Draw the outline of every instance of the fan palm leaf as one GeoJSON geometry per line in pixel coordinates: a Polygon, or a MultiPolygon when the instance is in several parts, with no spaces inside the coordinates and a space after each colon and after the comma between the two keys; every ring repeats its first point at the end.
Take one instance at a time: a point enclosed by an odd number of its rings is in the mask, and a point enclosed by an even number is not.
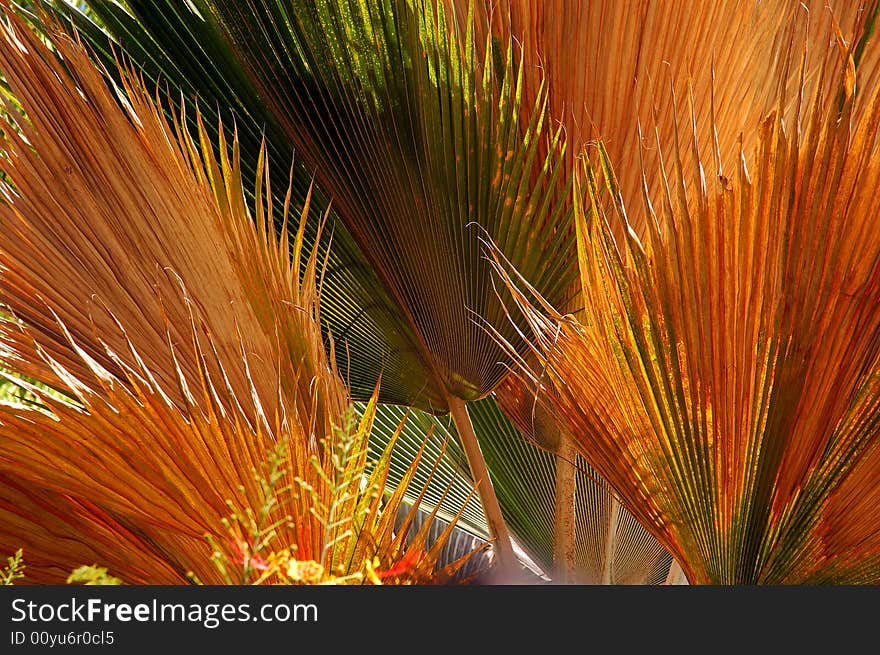
{"type": "Polygon", "coordinates": [[[0,319],[0,363],[61,392],[60,396],[19,378],[14,381],[39,399],[39,407],[5,403],[0,409],[0,547],[11,552],[24,542],[32,581],[58,581],[59,573],[98,559],[128,582],[182,583],[192,574],[202,582],[228,582],[229,564],[237,565],[240,583],[258,578],[257,551],[284,553],[287,561],[313,560],[330,574],[368,578],[375,559],[398,581],[440,580],[461,564],[433,573],[444,538],[426,545],[426,529],[412,535],[393,529],[406,485],[384,498],[390,449],[369,473],[366,448],[374,411],[354,424],[348,392],[323,344],[318,315],[316,251],[306,258],[302,248],[304,214],[297,235],[274,231],[272,194],[264,160],[257,164],[255,216],[247,209],[236,143],[222,143],[217,158],[204,128],[195,139],[176,121],[169,121],[134,73],[123,68],[120,89],[94,65],[82,44],[60,32],[52,33],[52,51],[8,8],[0,26],[0,67],[24,113],[10,107],[2,123],[2,193],[0,249],[3,313],[0,319]],[[276,464],[270,473],[262,468],[268,451],[276,464]],[[218,552],[212,562],[205,535],[218,552]],[[231,504],[236,513],[224,531],[231,504]]]}
{"type": "Polygon", "coordinates": [[[549,396],[592,466],[612,485],[632,514],[669,548],[693,583],[876,583],[880,578],[880,516],[877,512],[877,425],[880,331],[880,238],[873,209],[880,173],[874,154],[880,120],[880,95],[875,84],[857,74],[856,53],[864,54],[861,71],[873,70],[876,49],[866,48],[862,21],[849,39],[829,30],[832,49],[820,47],[826,58],[812,92],[792,97],[782,84],[776,109],[755,126],[754,146],[722,175],[723,155],[715,150],[715,175],[704,178],[702,166],[683,166],[682,147],[665,148],[658,138],[659,166],[643,170],[656,184],[642,186],[647,235],[640,239],[632,228],[609,152],[601,144],[593,165],[586,165],[576,215],[585,316],[580,322],[519,298],[541,343],[536,350],[552,389],[549,396]]]}
{"type": "Polygon", "coordinates": [[[469,400],[487,394],[503,377],[505,356],[482,329],[475,317],[501,326],[503,311],[491,289],[489,268],[483,260],[474,223],[499,240],[539,287],[554,297],[564,288],[565,257],[555,258],[549,266],[546,257],[567,237],[568,199],[558,199],[563,188],[557,164],[562,147],[546,125],[543,102],[540,98],[526,111],[528,119],[520,120],[519,81],[515,75],[512,45],[497,53],[504,63],[497,71],[490,56],[478,61],[471,29],[461,34],[448,21],[441,5],[393,0],[376,6],[343,2],[295,3],[286,16],[274,4],[213,2],[208,5],[255,84],[299,152],[315,168],[318,182],[332,197],[339,214],[394,299],[424,361],[420,393],[435,411],[446,411],[449,395],[469,400]],[[538,159],[537,148],[550,142],[552,154],[538,159]]]}
{"type": "MultiPolygon", "coordinates": [[[[632,228],[642,237],[648,225],[641,197],[642,170],[657,170],[660,154],[674,151],[675,124],[692,127],[697,149],[679,148],[685,168],[695,166],[700,155],[713,158],[717,151],[721,162],[735,162],[741,149],[751,153],[757,138],[757,130],[744,128],[758,123],[769,111],[777,109],[780,86],[785,89],[787,102],[781,109],[785,122],[795,122],[798,96],[812,97],[820,81],[838,63],[825,57],[827,46],[834,42],[833,25],[873,24],[877,12],[868,2],[844,0],[723,0],[709,3],[597,0],[513,0],[503,3],[479,2],[482,19],[477,24],[505,39],[512,36],[523,44],[523,107],[546,87],[550,115],[562,121],[567,134],[567,157],[572,166],[587,145],[601,138],[614,164],[632,228]],[[805,42],[803,78],[798,67],[787,65],[793,46],[805,42]],[[641,131],[656,125],[657,135],[641,131]]],[[[873,85],[879,72],[873,58],[864,59],[864,42],[853,53],[864,85],[873,85]]],[[[645,180],[651,199],[663,193],[661,178],[649,174],[645,180]]],[[[463,10],[469,0],[447,0],[463,10]]]]}

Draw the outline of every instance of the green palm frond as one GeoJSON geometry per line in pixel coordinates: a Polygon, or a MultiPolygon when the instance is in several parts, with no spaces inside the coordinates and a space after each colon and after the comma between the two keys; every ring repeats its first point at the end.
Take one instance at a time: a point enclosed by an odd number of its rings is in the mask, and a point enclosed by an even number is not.
{"type": "Polygon", "coordinates": [[[550,128],[542,95],[526,113],[521,108],[521,80],[517,76],[512,42],[499,53],[504,67],[496,71],[491,54],[478,61],[471,28],[459,34],[441,6],[432,1],[388,0],[377,3],[320,0],[282,6],[259,2],[205,2],[203,9],[212,15],[284,132],[311,168],[395,305],[402,333],[410,335],[413,351],[421,360],[409,403],[445,412],[449,395],[472,400],[489,392],[503,377],[506,355],[478,324],[484,320],[516,339],[495,292],[479,240],[484,229],[545,295],[556,299],[572,278],[568,202],[559,164],[563,149],[559,133],[550,128]],[[548,141],[553,145],[545,158],[537,154],[548,141]]]}
{"type": "MultiPolygon", "coordinates": [[[[330,198],[344,228],[337,226],[322,293],[323,318],[339,343],[340,364],[354,390],[367,398],[381,369],[383,377],[382,399],[443,413],[448,393],[473,399],[490,391],[503,374],[505,354],[477,325],[484,320],[509,333],[480,248],[481,229],[497,240],[548,297],[561,297],[573,276],[569,205],[559,164],[563,147],[549,121],[542,93],[524,106],[513,41],[494,46],[475,43],[473,29],[458,30],[441,5],[432,1],[388,0],[378,3],[335,0],[290,3],[155,0],[125,3],[94,1],[88,5],[125,52],[151,75],[202,99],[203,105],[229,107],[235,115],[246,153],[265,131],[276,170],[287,170],[292,152],[315,174],[319,189],[330,198]]],[[[59,9],[107,53],[99,27],[68,6],[59,9]]]]}

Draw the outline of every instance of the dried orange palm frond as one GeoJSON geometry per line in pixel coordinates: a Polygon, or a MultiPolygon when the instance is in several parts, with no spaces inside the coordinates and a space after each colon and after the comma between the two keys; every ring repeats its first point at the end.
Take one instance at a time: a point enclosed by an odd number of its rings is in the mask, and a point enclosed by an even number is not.
{"type": "MultiPolygon", "coordinates": [[[[503,3],[478,2],[483,14],[482,25],[501,35],[512,35],[523,44],[524,105],[546,86],[551,116],[561,121],[567,133],[569,162],[573,163],[587,144],[602,139],[617,170],[632,226],[641,236],[647,227],[641,201],[641,160],[650,171],[657,167],[659,154],[653,134],[640,135],[640,126],[659,125],[662,150],[670,153],[674,147],[674,123],[689,125],[694,114],[699,152],[708,159],[717,148],[724,163],[737,160],[741,135],[747,152],[751,151],[756,134],[744,127],[754,124],[775,107],[780,85],[788,91],[785,120],[793,121],[800,89],[810,98],[822,74],[837,65],[825,57],[827,48],[836,42],[831,26],[860,27],[874,18],[870,3],[853,0],[761,0],[720,0],[702,3],[604,0],[514,0],[503,3]],[[805,40],[810,45],[803,53],[790,47],[805,40]],[[806,65],[803,86],[798,72],[801,57],[806,65]]],[[[878,66],[857,57],[863,84],[877,82],[878,66]]],[[[652,198],[663,192],[658,177],[647,179],[652,198]]],[[[695,164],[691,149],[681,151],[686,167],[695,164]]],[[[470,0],[446,0],[463,9],[470,0]]]]}
{"type": "MultiPolygon", "coordinates": [[[[191,572],[203,582],[224,582],[222,572],[211,559],[205,536],[232,552],[251,552],[250,532],[224,531],[230,504],[251,518],[267,552],[291,552],[297,559],[315,560],[334,574],[360,574],[376,558],[402,580],[432,576],[438,549],[400,547],[401,535],[380,533],[372,523],[397,514],[395,503],[380,506],[384,491],[381,467],[361,486],[370,469],[365,456],[371,421],[349,426],[349,393],[324,350],[317,315],[316,254],[303,259],[300,230],[291,249],[287,232],[275,234],[265,166],[258,164],[256,217],[246,208],[236,145],[220,144],[218,159],[203,129],[196,140],[177,122],[167,120],[136,77],[124,71],[125,89],[113,89],[76,40],[58,32],[51,34],[57,57],[14,15],[6,11],[0,30],[0,66],[25,113],[11,111],[2,126],[3,205],[0,209],[0,281],[5,312],[0,320],[0,363],[62,391],[61,397],[19,379],[43,406],[0,405],[0,549],[11,552],[23,544],[31,582],[60,581],[78,565],[98,562],[129,583],[182,583],[191,572]],[[280,448],[283,461],[269,489],[258,474],[267,452],[280,448]],[[348,456],[339,458],[339,443],[349,443],[348,456]],[[341,466],[345,474],[331,486],[341,466]]],[[[241,559],[241,582],[250,581],[250,558],[241,559]]]]}
{"type": "MultiPolygon", "coordinates": [[[[174,563],[160,554],[150,554],[153,547],[144,536],[129,528],[106,512],[93,504],[41,486],[33,481],[19,479],[13,474],[2,473],[0,477],[0,520],[3,526],[0,537],[4,549],[21,548],[26,566],[23,583],[62,583],[74,568],[84,564],[100,562],[112,571],[122,571],[135,582],[155,582],[180,583],[185,581],[186,571],[176,570],[174,563]]],[[[204,541],[197,547],[205,553],[204,541]]]]}
{"type": "Polygon", "coordinates": [[[641,241],[631,229],[608,151],[599,147],[599,175],[586,168],[577,221],[585,317],[579,322],[520,300],[540,341],[538,352],[554,389],[551,397],[591,465],[616,489],[632,514],[674,553],[692,583],[856,583],[880,581],[880,478],[877,467],[880,354],[880,234],[874,221],[880,166],[874,156],[880,124],[880,96],[877,86],[853,79],[857,33],[824,68],[831,71],[798,106],[797,122],[785,122],[786,96],[756,131],[756,145],[723,179],[719,168],[705,182],[701,167],[683,167],[679,149],[661,149],[665,163],[644,173],[659,182],[660,193],[643,197],[648,232],[641,241]],[[596,177],[604,178],[611,202],[600,192],[596,177]]]}
{"type": "MultiPolygon", "coordinates": [[[[132,336],[145,364],[163,388],[176,389],[177,367],[194,380],[200,361],[191,346],[192,320],[210,338],[227,370],[209,369],[213,378],[229,385],[236,397],[248,397],[252,379],[274,422],[279,391],[300,403],[309,403],[311,380],[326,362],[308,313],[315,297],[314,289],[301,288],[298,264],[289,260],[286,232],[271,244],[265,239],[271,220],[268,188],[256,218],[257,232],[249,227],[235,152],[230,160],[223,143],[219,163],[203,138],[201,146],[165,120],[145,91],[133,81],[125,91],[129,110],[120,112],[118,97],[107,89],[107,81],[80,46],[58,33],[55,44],[70,74],[17,23],[4,30],[0,67],[29,116],[3,128],[4,173],[14,182],[1,187],[6,203],[0,216],[4,226],[0,241],[3,301],[28,328],[20,330],[7,320],[1,335],[11,367],[38,380],[55,381],[52,370],[35,354],[32,339],[74,373],[87,373],[54,317],[59,315],[73,338],[101,365],[116,373],[135,362],[119,324],[132,336]],[[251,356],[248,371],[240,354],[243,341],[251,356]],[[104,352],[108,347],[122,359],[113,363],[104,352]],[[206,162],[198,161],[200,147],[206,162]],[[306,366],[303,376],[295,368],[306,366]]],[[[320,397],[330,405],[329,416],[341,415],[345,390],[339,382],[321,391],[320,397]]],[[[184,391],[169,391],[176,403],[184,401],[184,391]]],[[[316,426],[319,437],[327,434],[329,423],[316,426]]],[[[258,192],[265,176],[265,169],[259,170],[258,192]]]]}

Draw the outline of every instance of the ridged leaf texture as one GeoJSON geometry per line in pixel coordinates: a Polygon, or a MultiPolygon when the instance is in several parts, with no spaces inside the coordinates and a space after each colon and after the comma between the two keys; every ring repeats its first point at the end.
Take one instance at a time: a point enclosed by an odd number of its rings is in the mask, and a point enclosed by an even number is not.
{"type": "MultiPolygon", "coordinates": [[[[829,48],[814,46],[827,58],[815,69],[797,46],[783,67],[801,76],[803,93],[793,94],[780,83],[776,109],[752,126],[754,146],[732,161],[712,150],[714,163],[701,163],[696,135],[673,124],[672,148],[657,138],[658,166],[643,168],[642,203],[645,236],[636,236],[610,151],[601,145],[584,170],[576,197],[578,246],[585,314],[579,321],[520,299],[540,341],[530,383],[549,380],[551,401],[578,440],[585,458],[615,489],[635,517],[672,551],[692,583],[876,583],[880,577],[880,520],[877,497],[880,312],[880,241],[874,209],[880,173],[874,154],[880,117],[880,96],[871,81],[877,58],[872,41],[863,49],[877,7],[867,8],[850,32],[828,29],[829,48]]],[[[717,133],[731,129],[715,122],[717,133]]]]}

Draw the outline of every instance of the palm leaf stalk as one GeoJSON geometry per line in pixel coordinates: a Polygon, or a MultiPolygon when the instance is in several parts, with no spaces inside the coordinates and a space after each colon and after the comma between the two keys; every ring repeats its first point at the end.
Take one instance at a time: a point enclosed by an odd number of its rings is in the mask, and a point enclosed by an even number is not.
{"type": "Polygon", "coordinates": [[[622,507],[613,490],[579,454],[575,440],[567,430],[567,425],[556,418],[552,407],[540,392],[537,396],[518,376],[510,375],[494,393],[499,408],[521,435],[537,448],[546,451],[544,457],[553,462],[554,475],[552,493],[554,499],[552,545],[552,569],[554,582],[585,584],[652,584],[661,582],[668,574],[673,559],[663,546],[622,507]]]}
{"type": "MultiPolygon", "coordinates": [[[[535,437],[529,402],[524,414],[527,425],[523,431],[500,410],[500,395],[506,387],[507,382],[489,397],[470,403],[471,418],[499,492],[499,501],[513,536],[518,556],[534,574],[533,581],[549,580],[554,584],[603,584],[603,578],[615,584],[660,584],[667,578],[672,558],[655,538],[622,507],[614,518],[611,511],[614,497],[606,484],[597,482],[595,474],[580,457],[570,459],[574,488],[567,498],[572,510],[566,515],[573,524],[569,574],[566,578],[558,569],[556,523],[559,516],[557,505],[561,496],[557,492],[559,456],[535,437]]],[[[430,492],[419,499],[423,507],[438,508],[437,517],[455,516],[461,503],[472,488],[465,456],[456,439],[455,426],[450,419],[396,406],[378,406],[370,445],[377,453],[384,450],[397,425],[405,419],[406,425],[396,441],[397,447],[416,453],[420,436],[433,428],[432,436],[425,448],[425,460],[414,477],[415,489],[421,488],[423,476],[431,472],[440,483],[453,487],[446,498],[430,492]],[[446,444],[449,454],[436,469],[431,463],[446,444]]],[[[474,503],[458,520],[459,527],[482,539],[488,538],[488,531],[478,503],[474,503]]],[[[392,468],[388,483],[393,486],[403,473],[392,468]]],[[[499,579],[489,571],[485,580],[499,579]]]]}
{"type": "MultiPolygon", "coordinates": [[[[535,351],[553,387],[549,396],[592,466],[613,486],[628,509],[674,554],[690,582],[723,584],[876,583],[880,580],[880,488],[877,473],[880,462],[880,235],[874,223],[880,168],[873,154],[880,124],[880,94],[869,73],[876,67],[876,48],[865,47],[864,20],[849,37],[830,30],[831,49],[818,46],[826,58],[811,91],[792,98],[781,84],[776,109],[757,125],[754,149],[742,152],[731,167],[719,151],[711,153],[717,167],[706,177],[702,166],[683,166],[682,150],[690,149],[692,161],[700,161],[696,134],[683,135],[674,124],[672,149],[657,141],[659,166],[642,170],[655,184],[641,184],[647,234],[639,239],[628,222],[628,209],[608,151],[601,145],[575,196],[580,269],[586,317],[579,321],[557,314],[548,303],[534,305],[521,295],[519,302],[541,343],[535,351]]],[[[515,275],[506,277],[512,288],[526,283],[515,275]]],[[[806,86],[806,66],[799,69],[806,86]]]]}
{"type": "MultiPolygon", "coordinates": [[[[526,435],[534,444],[552,454],[555,464],[553,546],[552,575],[555,582],[562,584],[574,582],[577,575],[577,527],[576,523],[577,505],[577,452],[570,438],[559,425],[544,409],[544,405],[531,398],[526,388],[516,376],[512,375],[506,378],[496,391],[496,398],[500,410],[515,424],[522,435],[526,435]]],[[[598,508],[597,514],[604,513],[598,508]]]]}
{"type": "MultiPolygon", "coordinates": [[[[575,582],[576,578],[577,539],[575,518],[577,491],[577,469],[575,463],[577,452],[572,440],[566,437],[562,439],[554,454],[556,466],[554,522],[554,578],[563,584],[575,582]]],[[[613,561],[613,552],[606,552],[606,561],[613,561]]]]}
{"type": "MultiPolygon", "coordinates": [[[[552,455],[554,463],[554,488],[552,577],[555,583],[564,584],[574,582],[577,578],[577,560],[578,538],[577,530],[578,494],[578,472],[577,451],[570,437],[544,410],[544,405],[533,400],[519,379],[512,375],[505,379],[494,394],[499,408],[511,421],[525,438],[552,455]]],[[[596,515],[603,514],[602,509],[596,506],[596,515]]],[[[613,548],[610,553],[606,548],[605,555],[613,555],[613,548]]],[[[609,563],[613,561],[613,556],[606,559],[609,563]]]]}
{"type": "Polygon", "coordinates": [[[303,581],[302,567],[350,582],[434,582],[448,579],[465,561],[435,571],[438,555],[450,533],[427,546],[427,530],[394,529],[407,483],[385,497],[390,448],[371,469],[366,456],[376,399],[360,421],[353,422],[349,393],[322,341],[317,300],[317,256],[302,252],[304,212],[296,235],[274,231],[272,194],[264,159],[258,164],[256,216],[247,209],[236,142],[222,145],[216,157],[205,128],[193,139],[180,121],[169,121],[137,76],[123,67],[116,88],[75,38],[53,31],[51,50],[6,6],[0,24],[0,67],[24,113],[9,105],[2,121],[2,189],[0,260],[3,310],[0,326],[0,365],[42,382],[12,379],[39,400],[39,406],[0,404],[0,549],[12,552],[23,545],[30,582],[59,582],[78,565],[95,560],[129,583],[303,581]]]}

